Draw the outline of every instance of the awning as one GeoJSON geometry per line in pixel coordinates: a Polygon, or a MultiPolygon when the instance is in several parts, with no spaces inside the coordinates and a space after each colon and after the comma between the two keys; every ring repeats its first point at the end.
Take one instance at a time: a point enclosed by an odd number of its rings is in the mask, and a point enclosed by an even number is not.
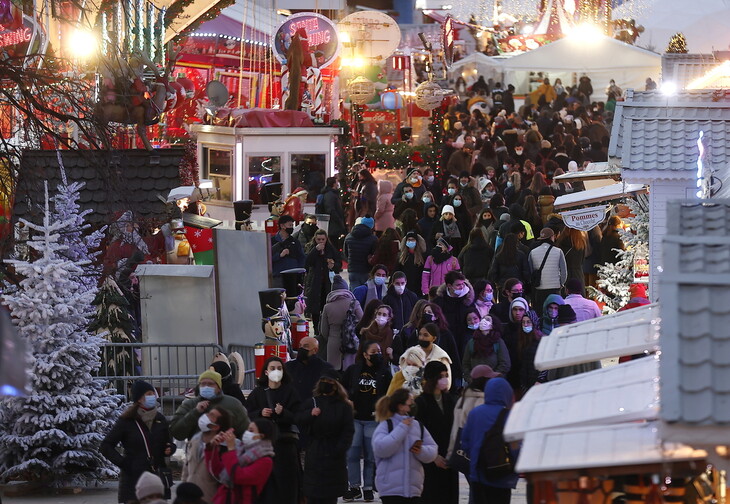
{"type": "MultiPolygon", "coordinates": [[[[706,452],[677,443],[665,443],[660,439],[658,422],[646,422],[559,429],[529,432],[525,437],[516,467],[518,473],[541,473],[580,469],[583,474],[591,474],[587,470],[593,468],[616,468],[618,474],[631,474],[642,470],[639,466],[661,465],[679,462],[700,461],[706,458],[706,452]]],[[[646,467],[644,472],[651,472],[646,467]]]]}
{"type": "Polygon", "coordinates": [[[659,305],[655,303],[644,306],[573,324],[562,326],[553,330],[550,335],[541,339],[535,358],[535,368],[542,370],[595,361],[603,359],[659,350],[660,324],[660,316],[659,305]]]}
{"type": "Polygon", "coordinates": [[[585,170],[577,171],[570,171],[554,177],[553,180],[570,182],[579,181],[601,179],[612,179],[616,181],[620,179],[621,173],[619,168],[613,169],[609,168],[608,162],[599,162],[595,163],[589,163],[585,170]]]}
{"type": "Polygon", "coordinates": [[[570,208],[593,203],[606,202],[637,194],[644,194],[648,192],[647,188],[642,184],[628,184],[620,181],[619,183],[564,195],[557,198],[554,205],[555,210],[570,208]]]}
{"type": "Polygon", "coordinates": [[[503,434],[508,441],[523,439],[527,433],[540,430],[603,424],[610,424],[641,420],[653,420],[658,417],[659,409],[659,362],[657,358],[648,357],[534,386],[528,392],[511,410],[503,434]]]}

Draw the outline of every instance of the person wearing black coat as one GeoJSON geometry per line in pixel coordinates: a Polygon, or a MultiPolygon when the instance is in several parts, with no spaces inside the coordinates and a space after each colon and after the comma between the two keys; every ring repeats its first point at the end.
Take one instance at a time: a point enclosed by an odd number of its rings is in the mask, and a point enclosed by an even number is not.
{"type": "Polygon", "coordinates": [[[383,298],[383,303],[391,307],[393,314],[393,318],[391,322],[391,327],[396,330],[401,331],[403,327],[408,321],[414,306],[418,300],[418,296],[406,287],[407,281],[406,274],[401,271],[395,271],[391,277],[391,284],[383,298]]]}
{"type": "Polygon", "coordinates": [[[320,316],[327,296],[332,289],[331,277],[342,272],[342,258],[340,252],[333,246],[324,230],[317,230],[314,235],[312,248],[307,254],[305,260],[305,268],[307,272],[305,283],[304,294],[306,298],[306,311],[312,318],[315,334],[319,334],[319,326],[320,316]]]}
{"type": "Polygon", "coordinates": [[[424,464],[424,484],[420,503],[425,504],[457,504],[459,500],[459,488],[458,472],[448,467],[446,457],[449,445],[456,403],[455,397],[448,393],[448,372],[445,364],[439,361],[433,361],[427,363],[424,369],[424,377],[423,393],[415,399],[416,413],[415,417],[429,432],[438,446],[438,456],[434,463],[424,464]]]}
{"type": "Polygon", "coordinates": [[[393,218],[397,219],[408,209],[412,209],[416,212],[417,218],[421,218],[423,215],[424,204],[422,200],[422,197],[424,190],[422,189],[419,196],[411,184],[407,183],[403,185],[401,198],[394,202],[393,218]]]}
{"type": "Polygon", "coordinates": [[[344,495],[348,488],[347,453],[353,439],[354,431],[353,409],[348,400],[346,392],[337,380],[338,376],[334,370],[326,370],[317,382],[313,397],[304,402],[303,408],[297,416],[297,422],[310,440],[306,453],[304,471],[304,493],[309,504],[335,504],[340,496],[344,495]]]}
{"type": "Polygon", "coordinates": [[[487,279],[493,253],[489,248],[486,241],[484,233],[481,228],[474,228],[470,231],[468,243],[462,250],[458,257],[462,272],[466,277],[473,286],[478,280],[487,279]]]}
{"type": "Polygon", "coordinates": [[[284,367],[283,361],[277,357],[269,357],[266,361],[257,385],[248,396],[246,406],[250,419],[265,418],[272,421],[277,425],[279,434],[274,444],[275,457],[271,478],[272,483],[265,495],[267,504],[298,504],[301,479],[301,467],[298,448],[299,432],[295,422],[295,414],[301,410],[301,402],[284,367]]]}
{"type": "Polygon", "coordinates": [[[323,213],[329,215],[328,235],[331,242],[339,248],[343,236],[347,234],[347,229],[345,225],[345,219],[343,203],[339,193],[339,184],[336,177],[329,177],[326,182],[326,186],[321,191],[322,202],[320,207],[323,213]]]}
{"type": "Polygon", "coordinates": [[[343,253],[348,263],[348,273],[351,290],[366,283],[369,278],[371,266],[368,260],[369,256],[375,253],[378,241],[377,237],[373,233],[374,220],[370,217],[365,217],[362,223],[354,225],[351,231],[345,238],[344,243],[343,253]]]}
{"type": "Polygon", "coordinates": [[[222,385],[221,390],[223,394],[233,397],[239,400],[243,406],[245,404],[245,398],[240,387],[234,380],[229,364],[222,361],[212,362],[211,367],[215,371],[221,375],[222,385]]]}
{"type": "Polygon", "coordinates": [[[166,418],[157,408],[157,396],[151,384],[143,381],[136,381],[132,388],[132,403],[122,414],[101,443],[100,450],[103,455],[120,469],[118,493],[118,503],[125,503],[136,499],[135,486],[142,473],[146,471],[156,473],[156,469],[166,468],[165,457],[172,455],[176,448],[173,441],[166,418]],[[120,454],[116,447],[121,443],[125,454],[120,454]],[[148,456],[148,449],[152,460],[148,456]]]}

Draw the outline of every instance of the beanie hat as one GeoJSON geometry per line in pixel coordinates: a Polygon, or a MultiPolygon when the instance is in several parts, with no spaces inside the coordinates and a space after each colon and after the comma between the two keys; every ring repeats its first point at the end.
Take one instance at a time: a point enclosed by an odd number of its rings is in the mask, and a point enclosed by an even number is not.
{"type": "Polygon", "coordinates": [[[221,375],[217,372],[210,370],[205,370],[199,377],[198,382],[202,381],[202,380],[207,378],[213,380],[217,384],[219,388],[222,388],[222,379],[221,375]]]}
{"type": "Polygon", "coordinates": [[[473,379],[482,378],[480,377],[492,378],[496,377],[501,376],[500,373],[495,372],[489,365],[481,364],[474,367],[469,375],[473,379]]]}
{"type": "Polygon", "coordinates": [[[135,487],[135,494],[138,500],[140,500],[155,495],[165,496],[165,488],[160,478],[151,472],[145,471],[139,478],[135,487]]]}
{"type": "Polygon", "coordinates": [[[221,375],[222,381],[230,377],[231,377],[231,369],[229,365],[225,362],[221,361],[217,361],[211,364],[210,368],[221,375]]]}
{"type": "Polygon", "coordinates": [[[568,162],[568,171],[570,172],[574,172],[578,171],[578,166],[576,161],[572,160],[568,162]]]}
{"type": "Polygon", "coordinates": [[[203,491],[199,486],[194,483],[188,482],[183,482],[178,484],[176,488],[176,501],[194,502],[199,501],[204,495],[203,491]]]}
{"type": "Polygon", "coordinates": [[[371,216],[366,216],[362,218],[361,223],[362,224],[370,228],[371,230],[374,226],[374,220],[371,216]]]}
{"type": "Polygon", "coordinates": [[[435,378],[439,378],[442,372],[448,371],[446,366],[443,362],[439,361],[430,361],[425,365],[423,376],[424,380],[429,380],[435,378]]]}
{"type": "Polygon", "coordinates": [[[576,322],[577,318],[576,314],[571,305],[567,304],[558,306],[558,311],[557,324],[566,324],[576,322]]]}
{"type": "Polygon", "coordinates": [[[139,400],[149,391],[155,391],[154,387],[150,383],[140,380],[134,382],[131,393],[133,402],[137,402],[139,400]]]}
{"type": "Polygon", "coordinates": [[[406,179],[410,179],[413,175],[417,175],[422,176],[422,174],[421,169],[417,168],[412,168],[407,174],[406,179]]]}
{"type": "Polygon", "coordinates": [[[441,211],[441,215],[443,215],[446,213],[450,213],[455,214],[455,211],[453,206],[451,205],[444,205],[441,211]]]}
{"type": "Polygon", "coordinates": [[[529,305],[525,298],[520,297],[516,297],[510,304],[509,313],[509,317],[512,322],[518,322],[513,320],[512,309],[516,306],[522,306],[527,314],[529,311],[529,305]]]}
{"type": "Polygon", "coordinates": [[[539,240],[545,240],[553,238],[555,233],[552,229],[548,227],[544,227],[541,231],[539,236],[539,240]]]}
{"type": "Polygon", "coordinates": [[[355,219],[354,225],[356,225],[361,224],[362,222],[363,217],[359,217],[355,219]]]}
{"type": "Polygon", "coordinates": [[[629,292],[631,298],[636,298],[638,297],[643,298],[647,298],[646,285],[642,284],[634,283],[629,286],[629,292]]]}
{"type": "Polygon", "coordinates": [[[332,290],[348,290],[348,285],[346,281],[339,275],[335,275],[332,282],[332,290]]]}

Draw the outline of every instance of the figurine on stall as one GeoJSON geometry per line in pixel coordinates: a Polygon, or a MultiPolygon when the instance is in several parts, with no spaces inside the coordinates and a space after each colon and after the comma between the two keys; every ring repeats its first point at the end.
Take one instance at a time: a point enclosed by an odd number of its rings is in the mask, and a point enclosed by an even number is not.
{"type": "Polygon", "coordinates": [[[285,199],[283,215],[289,215],[298,223],[303,221],[305,216],[303,210],[303,209],[308,197],[308,193],[306,189],[299,187],[285,199]]]}
{"type": "Polygon", "coordinates": [[[170,224],[170,229],[172,232],[172,242],[170,247],[166,251],[168,264],[185,264],[190,265],[195,264],[194,256],[191,245],[187,239],[185,227],[182,219],[173,219],[170,224]]]}

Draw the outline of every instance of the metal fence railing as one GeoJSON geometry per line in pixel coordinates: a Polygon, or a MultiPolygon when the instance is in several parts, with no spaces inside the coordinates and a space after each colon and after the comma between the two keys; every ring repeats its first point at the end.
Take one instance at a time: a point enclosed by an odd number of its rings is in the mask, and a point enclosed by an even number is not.
{"type": "MultiPolygon", "coordinates": [[[[199,374],[208,368],[216,353],[225,351],[222,347],[214,343],[192,344],[124,343],[106,343],[102,348],[101,354],[102,362],[98,377],[108,380],[111,387],[131,401],[131,388],[134,381],[143,380],[153,385],[159,394],[164,414],[171,415],[196,385],[199,374]]],[[[253,359],[253,350],[250,351],[253,359]]]]}
{"type": "Polygon", "coordinates": [[[228,354],[234,352],[238,352],[243,359],[245,366],[244,380],[243,382],[242,389],[247,392],[252,390],[256,387],[255,361],[254,346],[249,346],[234,344],[229,344],[228,349],[228,354]]]}

